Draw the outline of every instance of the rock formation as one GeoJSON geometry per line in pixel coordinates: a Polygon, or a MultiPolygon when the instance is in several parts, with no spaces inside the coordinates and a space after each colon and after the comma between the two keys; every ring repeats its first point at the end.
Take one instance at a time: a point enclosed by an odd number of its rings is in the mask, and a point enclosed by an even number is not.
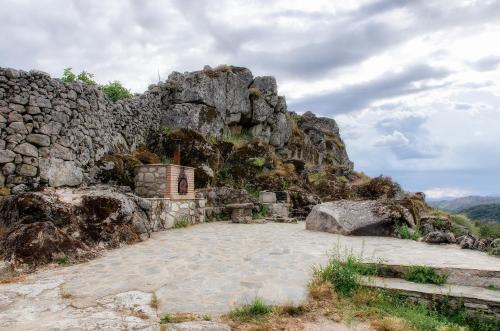
{"type": "MultiPolygon", "coordinates": [[[[17,193],[34,189],[41,186],[75,186],[96,181],[95,175],[99,169],[98,164],[108,153],[131,153],[157,133],[179,129],[191,131],[208,140],[222,142],[237,134],[267,144],[278,159],[315,165],[334,165],[339,175],[350,175],[353,167],[348,157],[334,120],[316,117],[310,112],[301,117],[288,112],[285,98],[278,95],[276,80],[272,76],[254,77],[248,69],[231,66],[221,66],[188,73],[172,73],[165,82],[150,86],[146,93],[113,103],[97,87],[79,82],[66,83],[37,70],[29,72],[0,68],[0,187],[2,194],[17,193]]],[[[214,164],[198,164],[200,175],[216,171],[214,164]]]]}

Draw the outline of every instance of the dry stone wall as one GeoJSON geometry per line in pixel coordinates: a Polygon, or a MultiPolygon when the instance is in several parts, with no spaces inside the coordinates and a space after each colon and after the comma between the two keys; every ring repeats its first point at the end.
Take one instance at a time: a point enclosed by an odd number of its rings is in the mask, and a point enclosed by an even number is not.
{"type": "Polygon", "coordinates": [[[124,101],[114,103],[107,99],[97,87],[83,84],[79,82],[66,83],[58,79],[52,79],[48,74],[37,71],[29,72],[0,68],[0,169],[0,186],[5,194],[10,190],[14,193],[47,185],[55,187],[80,185],[87,179],[88,173],[99,159],[108,152],[116,150],[130,150],[144,141],[148,131],[159,126],[161,102],[161,89],[157,86],[153,86],[143,94],[124,101]]]}

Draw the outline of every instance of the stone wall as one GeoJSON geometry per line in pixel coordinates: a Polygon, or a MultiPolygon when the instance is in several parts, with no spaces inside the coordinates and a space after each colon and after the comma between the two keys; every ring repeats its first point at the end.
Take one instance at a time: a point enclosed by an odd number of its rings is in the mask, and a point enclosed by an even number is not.
{"type": "Polygon", "coordinates": [[[54,187],[79,185],[87,179],[89,171],[102,156],[109,152],[119,150],[124,151],[133,149],[139,144],[144,142],[148,131],[159,126],[161,95],[161,89],[154,85],[143,94],[124,101],[114,103],[107,99],[97,87],[83,84],[79,82],[65,83],[58,79],[53,79],[45,73],[36,71],[27,72],[0,68],[0,166],[2,170],[0,177],[0,186],[4,192],[10,190],[14,193],[35,188],[44,184],[54,187]]]}
{"type": "Polygon", "coordinates": [[[161,198],[150,198],[148,199],[142,199],[142,207],[147,213],[151,231],[143,231],[144,233],[149,232],[153,232],[168,229],[175,227],[176,223],[186,218],[192,224],[196,224],[205,222],[205,209],[206,199],[180,200],[173,200],[161,198]]]}

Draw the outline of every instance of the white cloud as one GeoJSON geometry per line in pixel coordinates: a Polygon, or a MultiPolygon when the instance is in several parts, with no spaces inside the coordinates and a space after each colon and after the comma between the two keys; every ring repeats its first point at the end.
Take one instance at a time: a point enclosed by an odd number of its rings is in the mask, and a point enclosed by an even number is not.
{"type": "Polygon", "coordinates": [[[409,144],[409,139],[405,137],[405,135],[404,134],[400,132],[395,130],[393,133],[376,138],[373,143],[376,146],[397,145],[401,146],[401,145],[405,146],[409,144]]]}
{"type": "Polygon", "coordinates": [[[433,199],[452,198],[457,198],[466,196],[471,195],[471,192],[467,190],[456,188],[433,188],[429,189],[424,191],[424,192],[427,198],[433,199]]]}

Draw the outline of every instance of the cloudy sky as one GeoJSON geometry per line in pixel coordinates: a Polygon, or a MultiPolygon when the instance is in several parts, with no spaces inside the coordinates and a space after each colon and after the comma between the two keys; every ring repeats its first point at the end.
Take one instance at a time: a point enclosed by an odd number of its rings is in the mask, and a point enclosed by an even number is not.
{"type": "Polygon", "coordinates": [[[280,94],[286,95],[291,110],[303,112],[308,110],[337,119],[356,169],[371,175],[387,174],[399,181],[406,190],[424,191],[431,197],[500,193],[500,0],[433,0],[287,1],[206,1],[184,0],[160,1],[106,0],[14,1],[0,0],[0,36],[0,66],[24,69],[37,68],[58,77],[66,67],[93,72],[100,83],[118,79],[135,92],[141,92],[151,83],[166,78],[171,71],[200,70],[204,65],[231,64],[249,67],[256,75],[275,75],[278,81],[280,94]]]}

